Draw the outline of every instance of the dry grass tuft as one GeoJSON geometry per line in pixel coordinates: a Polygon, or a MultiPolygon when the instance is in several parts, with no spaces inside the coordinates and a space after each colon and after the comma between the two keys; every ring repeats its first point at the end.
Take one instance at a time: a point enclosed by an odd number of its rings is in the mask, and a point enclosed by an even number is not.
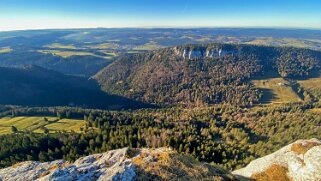
{"type": "Polygon", "coordinates": [[[313,142],[309,142],[303,145],[302,143],[298,144],[293,144],[291,147],[291,151],[292,151],[298,154],[304,154],[310,149],[313,147],[318,145],[318,143],[313,142]]]}
{"type": "Polygon", "coordinates": [[[133,159],[133,163],[136,167],[138,172],[139,172],[137,180],[171,180],[175,178],[179,180],[232,180],[235,178],[227,172],[221,169],[205,164],[198,162],[191,158],[186,156],[182,156],[173,151],[168,150],[166,151],[160,151],[156,150],[149,152],[143,152],[138,156],[133,159]]]}
{"type": "Polygon", "coordinates": [[[12,168],[16,168],[21,166],[25,164],[24,162],[20,162],[22,163],[17,163],[11,166],[12,168]]]}
{"type": "Polygon", "coordinates": [[[61,167],[59,165],[55,165],[51,167],[47,170],[52,171],[54,171],[59,168],[61,167]]]}
{"type": "Polygon", "coordinates": [[[44,177],[50,174],[51,172],[47,170],[48,171],[45,171],[39,175],[39,178],[44,177]]]}
{"type": "Polygon", "coordinates": [[[273,165],[263,172],[254,174],[250,177],[258,181],[291,181],[291,179],[289,179],[287,175],[288,169],[280,165],[277,165],[275,164],[273,165]]]}

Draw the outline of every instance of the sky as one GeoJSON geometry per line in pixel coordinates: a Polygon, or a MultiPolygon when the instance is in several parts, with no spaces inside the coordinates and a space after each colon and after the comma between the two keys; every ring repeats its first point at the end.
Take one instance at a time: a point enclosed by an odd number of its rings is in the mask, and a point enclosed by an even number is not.
{"type": "Polygon", "coordinates": [[[267,27],[298,28],[321,29],[321,0],[0,0],[0,31],[32,29],[81,28],[90,28],[103,27],[107,28],[118,27],[267,27]]]}

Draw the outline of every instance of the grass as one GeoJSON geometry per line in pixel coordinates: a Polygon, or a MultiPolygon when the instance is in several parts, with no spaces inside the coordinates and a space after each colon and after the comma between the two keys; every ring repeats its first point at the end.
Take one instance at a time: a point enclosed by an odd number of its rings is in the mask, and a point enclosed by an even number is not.
{"type": "Polygon", "coordinates": [[[321,97],[321,76],[319,75],[320,76],[316,76],[316,77],[303,80],[299,80],[297,81],[301,88],[302,88],[306,91],[308,92],[316,98],[317,98],[317,99],[321,97]]]}
{"type": "Polygon", "coordinates": [[[118,56],[118,54],[114,52],[104,51],[100,51],[100,52],[105,54],[105,55],[113,57],[118,56]]]}
{"type": "Polygon", "coordinates": [[[52,50],[40,50],[39,52],[47,54],[52,54],[56,56],[60,56],[65,58],[76,55],[81,56],[89,55],[90,56],[95,56],[95,54],[89,52],[73,51],[68,51],[52,50]]]}
{"type": "Polygon", "coordinates": [[[302,88],[310,89],[313,88],[320,88],[321,90],[321,76],[318,76],[320,77],[305,79],[307,80],[298,80],[298,82],[302,88]]]}
{"type": "Polygon", "coordinates": [[[318,114],[321,114],[321,108],[312,108],[314,109],[310,109],[310,111],[318,114]]]}
{"type": "Polygon", "coordinates": [[[12,49],[8,47],[4,47],[6,48],[0,48],[0,54],[3,53],[8,53],[12,51],[12,49]]]}
{"type": "MultiPolygon", "coordinates": [[[[177,180],[233,180],[233,176],[232,176],[227,172],[219,168],[214,166],[210,166],[206,164],[195,161],[192,157],[180,155],[173,151],[169,150],[155,150],[146,151],[141,151],[138,156],[133,158],[133,163],[136,167],[138,172],[139,172],[137,180],[172,180],[172,178],[177,178],[177,180]]],[[[138,154],[134,152],[133,155],[138,154]]]]}
{"type": "Polygon", "coordinates": [[[43,47],[51,48],[66,49],[78,49],[73,45],[66,45],[58,43],[52,43],[54,44],[47,45],[43,47]]]}
{"type": "Polygon", "coordinates": [[[291,86],[291,83],[284,79],[279,77],[275,77],[277,78],[265,78],[251,81],[255,86],[263,91],[262,103],[283,103],[294,102],[298,102],[303,101],[293,89],[291,86]]]}
{"type": "Polygon", "coordinates": [[[154,50],[164,47],[160,45],[159,45],[155,42],[152,41],[150,42],[140,46],[135,47],[133,50],[154,50]]]}
{"type": "Polygon", "coordinates": [[[79,51],[68,51],[52,50],[39,50],[38,52],[46,54],[51,54],[55,56],[60,56],[64,58],[67,58],[73,56],[93,56],[101,58],[110,59],[110,56],[105,56],[107,57],[97,55],[93,53],[89,52],[79,51]]]}
{"type": "Polygon", "coordinates": [[[89,48],[96,49],[113,49],[115,50],[119,48],[119,45],[114,43],[101,43],[103,44],[90,45],[86,46],[89,48]]]}
{"type": "Polygon", "coordinates": [[[130,51],[126,51],[126,53],[130,54],[134,54],[142,52],[138,50],[128,50],[130,51]]]}
{"type": "Polygon", "coordinates": [[[292,151],[298,154],[304,154],[310,149],[313,147],[318,145],[317,143],[313,142],[308,142],[308,143],[304,145],[302,144],[293,144],[291,147],[291,151],[292,151]]]}
{"type": "Polygon", "coordinates": [[[47,129],[52,130],[61,130],[69,132],[73,130],[73,131],[77,132],[81,132],[81,128],[85,126],[85,122],[81,120],[63,119],[62,119],[57,122],[53,124],[49,124],[45,126],[47,129]]]}
{"type": "Polygon", "coordinates": [[[43,133],[42,127],[44,127],[48,129],[50,133],[56,132],[59,131],[65,131],[69,132],[71,131],[80,132],[81,128],[85,126],[85,121],[81,120],[69,119],[60,119],[60,120],[56,117],[45,117],[49,120],[48,121],[47,123],[44,119],[44,117],[15,117],[13,118],[9,117],[5,117],[0,119],[0,135],[3,134],[8,134],[12,133],[11,130],[11,126],[15,126],[19,131],[30,131],[38,133],[43,133]]]}
{"type": "Polygon", "coordinates": [[[288,169],[282,166],[278,165],[275,164],[275,165],[270,166],[268,169],[263,172],[254,174],[250,177],[258,181],[290,181],[290,180],[287,175],[288,169]]]}
{"type": "Polygon", "coordinates": [[[282,38],[264,37],[259,37],[251,41],[247,42],[246,43],[246,44],[263,45],[272,46],[270,45],[285,46],[289,46],[293,47],[306,48],[311,46],[305,42],[307,41],[303,40],[301,40],[289,38],[282,38]]]}

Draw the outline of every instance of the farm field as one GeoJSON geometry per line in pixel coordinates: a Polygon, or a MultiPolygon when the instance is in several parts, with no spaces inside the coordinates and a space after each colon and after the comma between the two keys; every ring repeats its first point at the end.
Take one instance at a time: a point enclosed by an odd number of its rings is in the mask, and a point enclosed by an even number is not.
{"type": "Polygon", "coordinates": [[[51,54],[55,56],[60,56],[64,58],[67,58],[73,56],[91,56],[107,59],[109,59],[113,56],[110,54],[106,54],[106,56],[102,56],[94,54],[95,53],[80,51],[71,51],[55,50],[39,50],[38,52],[46,54],[51,54]]]}
{"type": "Polygon", "coordinates": [[[39,52],[47,54],[49,54],[47,53],[52,54],[58,56],[64,57],[64,58],[76,55],[81,56],[85,56],[87,55],[92,56],[96,56],[95,54],[88,52],[84,52],[72,51],[68,51],[52,50],[40,50],[39,52]]]}
{"type": "Polygon", "coordinates": [[[3,53],[8,53],[12,51],[12,49],[7,47],[5,48],[0,48],[0,54],[3,53]]]}
{"type": "Polygon", "coordinates": [[[121,47],[117,44],[113,43],[103,43],[99,44],[95,44],[89,45],[84,46],[91,49],[103,49],[101,50],[106,49],[111,49],[116,50],[120,48],[121,47]]]}
{"type": "Polygon", "coordinates": [[[17,127],[18,131],[30,131],[38,133],[43,133],[43,127],[48,129],[50,134],[51,133],[59,131],[64,131],[69,132],[72,130],[76,132],[80,132],[81,128],[85,126],[85,121],[81,120],[69,119],[60,119],[56,117],[13,117],[14,118],[8,117],[3,117],[5,118],[0,118],[0,135],[3,134],[8,134],[12,133],[11,128],[11,126],[17,127]],[[45,121],[45,118],[47,118],[48,121],[45,121]]]}
{"type": "Polygon", "coordinates": [[[163,48],[163,46],[159,45],[155,42],[150,42],[148,43],[147,43],[143,45],[135,47],[133,50],[153,50],[161,48],[163,48]]]}
{"type": "Polygon", "coordinates": [[[51,48],[66,49],[78,49],[73,45],[66,45],[58,43],[52,43],[54,44],[47,45],[43,47],[51,48]]]}
{"type": "Polygon", "coordinates": [[[306,48],[310,48],[314,46],[315,41],[311,40],[302,40],[291,38],[282,38],[264,37],[258,37],[248,42],[245,43],[247,44],[260,45],[264,45],[268,46],[272,45],[277,46],[284,46],[293,47],[306,48]]]}

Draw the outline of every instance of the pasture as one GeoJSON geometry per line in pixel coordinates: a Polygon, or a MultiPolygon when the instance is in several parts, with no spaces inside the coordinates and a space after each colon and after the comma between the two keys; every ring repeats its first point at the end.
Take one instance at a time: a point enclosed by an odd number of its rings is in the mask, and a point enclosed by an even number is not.
{"type": "Polygon", "coordinates": [[[298,102],[303,101],[293,89],[291,83],[286,80],[282,78],[278,77],[279,78],[269,78],[256,80],[252,80],[252,83],[263,92],[262,100],[260,101],[264,104],[271,103],[281,103],[298,102]]]}
{"type": "Polygon", "coordinates": [[[72,130],[76,132],[81,132],[81,128],[85,126],[86,122],[82,120],[68,119],[60,119],[56,117],[25,117],[21,116],[19,117],[6,117],[0,118],[0,135],[3,134],[8,134],[12,133],[11,128],[11,126],[17,127],[18,131],[31,131],[37,133],[43,133],[44,128],[48,129],[50,134],[58,131],[62,131],[71,132],[72,130]],[[44,119],[46,118],[47,120],[44,119]]]}

